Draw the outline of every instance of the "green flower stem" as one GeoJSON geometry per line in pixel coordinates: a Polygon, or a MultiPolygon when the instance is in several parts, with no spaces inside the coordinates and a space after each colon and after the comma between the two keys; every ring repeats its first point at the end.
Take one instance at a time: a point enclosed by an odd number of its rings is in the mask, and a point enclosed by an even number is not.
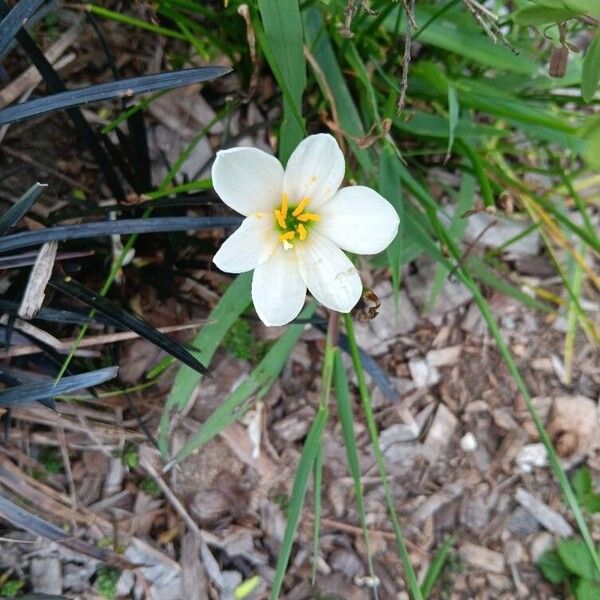
{"type": "MultiPolygon", "coordinates": [[[[322,387],[320,399],[320,410],[327,410],[331,392],[335,359],[339,351],[336,345],[337,338],[338,314],[332,311],[329,317],[325,351],[323,362],[322,375],[322,387]]],[[[320,526],[322,502],[322,467],[323,465],[322,446],[319,446],[315,459],[313,467],[313,485],[314,489],[313,504],[313,540],[312,553],[313,557],[312,564],[311,580],[314,586],[317,573],[319,543],[320,535],[320,526]]]]}
{"type": "Polygon", "coordinates": [[[370,395],[367,386],[365,376],[360,357],[359,350],[356,340],[352,320],[350,314],[344,314],[344,321],[354,367],[358,381],[359,393],[369,432],[386,500],[387,507],[389,512],[396,538],[399,552],[404,566],[406,580],[413,600],[424,600],[418,582],[417,577],[411,562],[408,550],[397,518],[390,487],[385,468],[384,460],[379,443],[377,427],[372,409],[370,395]]]}

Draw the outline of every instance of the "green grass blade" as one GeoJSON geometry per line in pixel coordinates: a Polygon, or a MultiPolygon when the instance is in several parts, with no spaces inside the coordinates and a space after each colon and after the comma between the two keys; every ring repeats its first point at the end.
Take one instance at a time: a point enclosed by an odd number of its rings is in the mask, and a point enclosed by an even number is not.
{"type": "Polygon", "coordinates": [[[296,472],[287,513],[287,522],[281,549],[277,561],[275,575],[270,597],[273,600],[278,600],[291,552],[293,543],[299,523],[302,511],[309,478],[313,465],[321,444],[323,432],[327,421],[328,411],[326,407],[321,407],[317,413],[314,421],[308,433],[296,472]]]}
{"type": "Polygon", "coordinates": [[[306,85],[306,69],[303,51],[303,33],[298,0],[258,0],[259,10],[264,27],[265,39],[259,41],[263,49],[269,53],[271,67],[277,64],[280,77],[277,82],[281,85],[284,81],[289,91],[291,98],[285,97],[283,121],[281,126],[279,155],[281,160],[284,164],[295,147],[301,140],[304,135],[304,126],[298,122],[298,117],[301,113],[302,94],[306,85]]]}
{"type": "MultiPolygon", "coordinates": [[[[250,304],[251,272],[239,275],[230,285],[216,306],[209,315],[207,324],[203,326],[191,345],[201,350],[193,353],[204,365],[208,366],[220,344],[230,328],[233,324],[250,304]]],[[[192,369],[185,367],[180,367],[170,392],[167,398],[160,424],[159,437],[159,447],[163,458],[168,458],[168,429],[172,411],[176,409],[183,409],[187,404],[194,390],[203,377],[192,369]]]]}
{"type": "Polygon", "coordinates": [[[354,484],[356,507],[361,527],[367,558],[368,573],[371,577],[375,578],[369,539],[368,535],[360,466],[357,447],[348,381],[341,355],[337,353],[335,357],[334,370],[335,393],[337,405],[337,409],[342,431],[348,465],[354,484]]]}
{"type": "Polygon", "coordinates": [[[401,529],[396,513],[392,494],[387,475],[382,451],[380,447],[377,428],[371,404],[370,394],[367,387],[365,375],[361,362],[358,346],[356,342],[352,320],[350,314],[344,314],[344,321],[350,346],[353,363],[358,380],[360,398],[368,429],[383,489],[387,507],[392,523],[400,556],[404,567],[405,576],[412,600],[423,600],[423,598],[401,529]]]}
{"type": "Polygon", "coordinates": [[[320,527],[322,507],[322,484],[323,458],[322,447],[319,446],[314,460],[313,471],[313,534],[312,557],[311,582],[314,585],[316,581],[318,562],[318,558],[320,535],[320,527]]]}
{"type": "Polygon", "coordinates": [[[422,594],[425,599],[429,598],[432,590],[438,580],[441,573],[449,557],[453,541],[453,537],[448,537],[436,553],[427,571],[421,587],[422,594]]]}
{"type": "MultiPolygon", "coordinates": [[[[286,331],[270,349],[262,360],[249,375],[223,402],[208,418],[175,457],[174,461],[179,462],[204,445],[226,427],[240,418],[249,406],[249,398],[256,395],[260,396],[267,392],[285,365],[293,349],[304,330],[305,324],[300,323],[290,325],[286,331]]],[[[311,317],[315,309],[315,303],[311,302],[299,315],[298,319],[306,319],[311,317]]]]}

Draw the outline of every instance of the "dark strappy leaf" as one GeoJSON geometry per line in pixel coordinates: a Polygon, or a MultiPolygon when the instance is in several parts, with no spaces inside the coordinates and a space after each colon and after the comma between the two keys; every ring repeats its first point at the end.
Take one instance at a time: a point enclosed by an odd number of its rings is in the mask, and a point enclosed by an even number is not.
{"type": "Polygon", "coordinates": [[[92,371],[86,373],[65,377],[56,383],[54,379],[42,382],[25,384],[13,387],[0,391],[0,406],[5,407],[10,407],[21,406],[31,404],[39,400],[43,400],[84,388],[86,388],[98,385],[116,377],[118,367],[109,367],[98,370],[92,371]]]}
{"type": "Polygon", "coordinates": [[[44,190],[47,185],[45,184],[36,183],[28,189],[9,210],[0,217],[0,236],[4,235],[9,229],[21,220],[44,190]]]}
{"type": "Polygon", "coordinates": [[[0,124],[5,124],[60,110],[76,107],[95,102],[132,97],[136,95],[160,90],[184,86],[217,78],[230,72],[230,67],[200,67],[195,68],[149,75],[95,85],[79,89],[57,93],[27,102],[11,106],[0,111],[0,124]]]}
{"type": "Polygon", "coordinates": [[[83,239],[98,236],[123,235],[147,233],[157,233],[206,229],[225,227],[234,227],[240,224],[242,219],[238,217],[163,217],[159,218],[135,219],[126,219],[115,221],[105,221],[73,225],[54,227],[42,230],[24,232],[0,238],[0,252],[6,252],[25,247],[37,246],[52,241],[64,241],[72,239],[83,239]]]}
{"type": "Polygon", "coordinates": [[[125,311],[99,294],[91,292],[70,278],[62,279],[50,279],[49,285],[68,295],[80,300],[94,309],[116,321],[126,328],[134,332],[162,349],[196,371],[206,374],[207,370],[183,345],[173,340],[153,327],[141,318],[125,311]]]}

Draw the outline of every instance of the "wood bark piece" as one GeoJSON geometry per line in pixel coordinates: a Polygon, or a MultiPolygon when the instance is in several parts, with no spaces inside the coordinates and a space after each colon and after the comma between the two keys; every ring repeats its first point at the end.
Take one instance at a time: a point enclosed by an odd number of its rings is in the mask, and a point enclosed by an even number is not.
{"type": "Polygon", "coordinates": [[[495,573],[504,573],[505,567],[505,561],[504,557],[501,553],[494,551],[482,546],[479,546],[468,542],[462,544],[460,548],[460,555],[465,562],[476,568],[495,573]]]}
{"type": "Polygon", "coordinates": [[[58,242],[51,242],[43,245],[31,270],[18,312],[19,317],[27,320],[32,319],[41,307],[45,297],[45,290],[53,270],[58,247],[58,242]]]}
{"type": "Polygon", "coordinates": [[[458,425],[458,418],[443,404],[439,405],[423,446],[423,453],[428,460],[432,463],[436,462],[445,450],[451,441],[458,425]]]}
{"type": "Polygon", "coordinates": [[[522,488],[518,488],[514,497],[518,503],[530,512],[533,517],[544,527],[549,531],[563,537],[569,537],[574,535],[574,531],[570,524],[561,515],[531,494],[522,488]]]}

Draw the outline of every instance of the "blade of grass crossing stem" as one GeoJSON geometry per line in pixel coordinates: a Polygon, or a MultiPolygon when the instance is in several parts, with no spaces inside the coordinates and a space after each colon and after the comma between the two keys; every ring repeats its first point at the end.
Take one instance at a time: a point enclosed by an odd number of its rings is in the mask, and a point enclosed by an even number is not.
{"type": "Polygon", "coordinates": [[[184,34],[169,28],[158,26],[143,20],[93,4],[88,4],[86,7],[87,10],[98,16],[113,20],[122,24],[132,26],[152,32],[158,36],[162,35],[180,40],[187,41],[187,38],[184,34]]]}
{"type": "Polygon", "coordinates": [[[384,493],[389,514],[391,518],[399,552],[404,568],[405,576],[412,600],[423,600],[415,571],[410,560],[410,556],[404,539],[396,513],[393,499],[385,467],[384,459],[379,445],[378,432],[372,409],[370,395],[367,387],[365,375],[360,358],[359,349],[356,341],[351,315],[343,314],[344,321],[351,350],[351,354],[354,367],[357,376],[361,403],[365,417],[384,493]]]}
{"type": "MultiPolygon", "coordinates": [[[[208,366],[220,344],[231,327],[248,306],[250,302],[251,272],[238,275],[235,280],[231,283],[216,306],[211,312],[206,323],[192,342],[192,346],[200,348],[196,355],[203,363],[208,366]]],[[[186,406],[196,387],[203,376],[195,370],[182,366],[178,371],[164,408],[160,423],[159,440],[159,448],[164,459],[168,458],[168,431],[171,414],[174,409],[182,409],[186,406]]]]}
{"type": "Polygon", "coordinates": [[[281,549],[278,556],[274,580],[270,600],[278,600],[284,577],[290,557],[293,543],[298,527],[302,511],[309,478],[316,457],[322,442],[322,436],[327,421],[328,411],[326,407],[320,407],[307,435],[296,472],[287,513],[287,521],[281,549]]]}
{"type": "MultiPolygon", "coordinates": [[[[345,368],[339,351],[335,356],[334,371],[335,394],[338,414],[342,430],[348,465],[354,484],[356,509],[359,517],[366,552],[369,575],[375,580],[370,543],[368,535],[360,466],[356,440],[348,381],[345,368]]],[[[373,588],[376,597],[378,588],[373,588]]]]}
{"type": "MultiPolygon", "coordinates": [[[[181,450],[166,468],[182,460],[201,447],[226,427],[240,418],[249,406],[248,400],[252,396],[257,399],[266,393],[280,373],[304,330],[305,324],[292,324],[270,349],[261,361],[250,374],[213,412],[181,450]]],[[[315,303],[311,302],[299,315],[299,319],[306,319],[311,317],[315,309],[315,303]]]]}
{"type": "Polygon", "coordinates": [[[297,122],[296,116],[301,114],[302,97],[306,84],[306,68],[303,50],[303,31],[298,0],[258,0],[259,11],[264,27],[266,42],[273,60],[278,64],[279,70],[291,95],[290,99],[284,97],[284,112],[280,135],[279,156],[284,165],[295,147],[301,140],[304,134],[304,127],[297,122]]]}
{"type": "Polygon", "coordinates": [[[421,586],[421,591],[424,598],[428,598],[440,575],[448,559],[452,547],[453,539],[452,537],[447,537],[443,544],[436,553],[427,571],[421,586]]]}
{"type": "Polygon", "coordinates": [[[9,210],[0,217],[0,236],[3,236],[8,230],[22,219],[42,193],[47,186],[47,184],[36,183],[29,188],[9,210]]]}

